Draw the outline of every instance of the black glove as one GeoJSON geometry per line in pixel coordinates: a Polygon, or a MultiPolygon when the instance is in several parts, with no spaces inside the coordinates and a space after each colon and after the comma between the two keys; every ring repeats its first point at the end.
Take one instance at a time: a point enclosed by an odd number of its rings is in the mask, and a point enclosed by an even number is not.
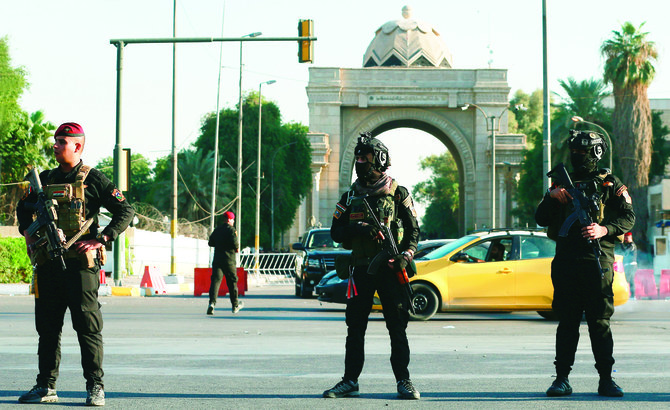
{"type": "Polygon", "coordinates": [[[412,257],[408,252],[404,252],[397,255],[393,258],[393,261],[392,266],[394,270],[399,271],[406,269],[407,265],[411,263],[412,257]]]}
{"type": "Polygon", "coordinates": [[[379,235],[380,231],[376,226],[370,224],[360,223],[358,232],[360,236],[366,236],[370,238],[371,239],[377,239],[378,235],[379,235]]]}

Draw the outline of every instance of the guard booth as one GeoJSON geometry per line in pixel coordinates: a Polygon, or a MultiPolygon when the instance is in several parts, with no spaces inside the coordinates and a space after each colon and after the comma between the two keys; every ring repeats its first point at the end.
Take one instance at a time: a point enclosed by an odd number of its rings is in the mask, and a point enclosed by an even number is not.
{"type": "Polygon", "coordinates": [[[663,179],[658,185],[649,186],[648,191],[649,214],[651,223],[646,235],[652,246],[653,255],[653,271],[654,283],[657,287],[658,291],[658,297],[663,299],[670,296],[670,199],[670,179],[663,179]]]}

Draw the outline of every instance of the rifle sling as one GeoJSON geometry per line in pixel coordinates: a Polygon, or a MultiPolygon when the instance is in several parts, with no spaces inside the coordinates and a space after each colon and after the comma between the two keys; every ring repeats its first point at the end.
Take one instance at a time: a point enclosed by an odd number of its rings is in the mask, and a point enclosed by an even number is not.
{"type": "Polygon", "coordinates": [[[87,231],[92,224],[95,218],[91,218],[86,221],[81,229],[69,240],[68,240],[64,246],[64,249],[67,250],[87,231]]]}

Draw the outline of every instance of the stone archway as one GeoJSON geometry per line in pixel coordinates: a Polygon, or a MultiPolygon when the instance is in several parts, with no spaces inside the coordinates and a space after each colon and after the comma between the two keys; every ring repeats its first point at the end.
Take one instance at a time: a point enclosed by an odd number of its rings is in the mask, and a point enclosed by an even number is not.
{"type": "Polygon", "coordinates": [[[425,131],[442,142],[454,157],[460,174],[460,234],[474,228],[490,227],[493,219],[504,222],[496,226],[511,226],[509,211],[513,206],[513,192],[526,142],[524,135],[507,134],[507,114],[509,89],[506,69],[454,69],[451,54],[442,41],[438,32],[429,24],[412,18],[410,8],[404,7],[400,20],[392,20],[379,27],[363,58],[364,68],[309,67],[308,99],[310,139],[313,150],[312,167],[314,182],[311,194],[300,208],[293,228],[288,234],[294,240],[313,224],[330,225],[334,208],[341,195],[349,186],[353,164],[353,150],[359,133],[369,131],[376,135],[393,128],[408,127],[425,131]],[[495,164],[492,164],[491,116],[496,118],[495,164]],[[460,110],[467,104],[476,105],[479,109],[460,110]],[[497,181],[491,182],[493,166],[497,181]]]}
{"type": "Polygon", "coordinates": [[[454,69],[370,68],[359,69],[311,67],[307,92],[309,100],[310,138],[313,148],[313,169],[315,184],[310,196],[301,207],[290,236],[297,239],[314,222],[329,227],[335,203],[349,186],[353,164],[353,148],[360,132],[367,131],[377,134],[393,128],[408,127],[426,131],[445,144],[457,162],[462,184],[460,195],[461,225],[458,230],[463,234],[470,229],[491,226],[491,149],[489,123],[476,109],[461,110],[465,104],[476,104],[490,116],[500,117],[496,138],[496,212],[500,221],[504,221],[513,205],[511,201],[514,177],[518,172],[523,150],[526,146],[525,135],[507,134],[507,113],[509,88],[507,84],[507,71],[499,69],[461,70],[454,69]]]}
{"type": "MultiPolygon", "coordinates": [[[[474,218],[473,207],[466,205],[466,198],[474,197],[475,177],[475,165],[474,156],[465,136],[458,128],[442,115],[431,110],[414,108],[402,109],[391,109],[375,110],[367,117],[361,121],[351,125],[352,129],[344,128],[346,137],[342,139],[344,147],[339,166],[339,184],[342,191],[348,187],[352,177],[353,152],[357,141],[357,137],[361,132],[369,131],[376,136],[387,130],[398,128],[413,128],[427,132],[444,144],[453,156],[459,171],[460,193],[460,211],[461,231],[474,218]]],[[[345,113],[343,117],[343,124],[350,123],[345,113]]],[[[392,158],[395,153],[391,152],[392,158]]]]}

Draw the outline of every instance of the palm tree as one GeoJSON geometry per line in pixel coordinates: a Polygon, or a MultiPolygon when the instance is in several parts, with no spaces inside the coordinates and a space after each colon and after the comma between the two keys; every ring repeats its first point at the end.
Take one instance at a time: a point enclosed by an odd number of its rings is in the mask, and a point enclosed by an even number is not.
{"type": "Polygon", "coordinates": [[[570,76],[567,80],[558,80],[566,96],[561,98],[561,102],[555,105],[556,110],[551,122],[552,126],[552,157],[555,163],[568,161],[569,153],[567,146],[568,130],[576,127],[571,117],[578,116],[589,122],[593,122],[609,130],[610,126],[609,119],[612,111],[604,106],[604,100],[611,95],[603,81],[596,79],[589,79],[578,82],[570,76]]]}
{"type": "Polygon", "coordinates": [[[615,101],[615,106],[612,120],[614,145],[619,153],[619,169],[630,189],[636,216],[636,223],[633,231],[634,239],[642,251],[647,251],[649,247],[646,237],[646,231],[649,217],[647,209],[647,197],[648,175],[651,161],[652,147],[652,119],[647,90],[655,74],[655,69],[651,62],[658,57],[654,42],[646,40],[648,33],[640,31],[644,23],[637,27],[629,22],[622,24],[621,31],[613,31],[613,37],[602,44],[601,53],[605,57],[604,80],[612,84],[615,101]]]}
{"type": "MultiPolygon", "coordinates": [[[[184,150],[179,153],[178,160],[178,196],[177,201],[178,217],[189,222],[198,223],[207,226],[211,210],[211,200],[213,156],[213,151],[206,152],[199,150],[184,150]]],[[[152,191],[149,196],[151,203],[160,210],[167,212],[171,209],[171,203],[172,181],[170,177],[172,170],[171,157],[165,157],[158,160],[155,169],[155,182],[152,191]]],[[[219,168],[217,190],[217,214],[221,212],[221,208],[225,207],[235,196],[232,171],[226,168],[219,168]]]]}

